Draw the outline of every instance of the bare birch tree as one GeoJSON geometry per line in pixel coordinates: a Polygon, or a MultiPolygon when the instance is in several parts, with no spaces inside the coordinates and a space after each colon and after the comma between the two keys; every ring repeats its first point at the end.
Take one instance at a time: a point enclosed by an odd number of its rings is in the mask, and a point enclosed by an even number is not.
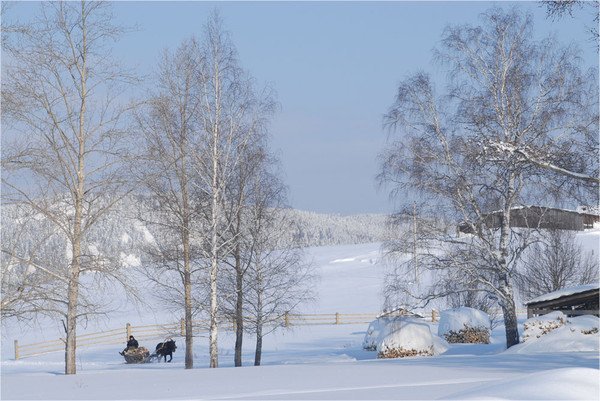
{"type": "MultiPolygon", "coordinates": [[[[541,148],[564,135],[579,136],[578,126],[594,126],[594,116],[589,107],[597,100],[597,93],[591,92],[587,80],[592,76],[580,70],[575,47],[560,47],[551,39],[537,41],[533,39],[531,17],[513,10],[492,9],[482,16],[482,24],[478,26],[452,26],[444,31],[440,48],[435,53],[437,62],[449,68],[448,96],[439,98],[428,75],[421,73],[404,80],[399,86],[395,102],[386,117],[386,123],[402,135],[399,139],[390,140],[383,157],[382,182],[391,184],[396,191],[415,192],[427,200],[428,206],[469,227],[471,234],[458,237],[451,230],[439,232],[420,257],[420,265],[437,272],[440,279],[424,297],[428,299],[448,295],[448,282],[456,283],[452,291],[470,291],[481,288],[498,300],[503,312],[508,347],[519,343],[513,289],[513,282],[517,264],[525,248],[536,240],[530,231],[512,229],[510,210],[527,203],[533,195],[547,191],[547,183],[541,170],[514,150],[532,146],[541,148]],[[499,226],[489,225],[486,216],[491,211],[499,211],[502,217],[499,226]]],[[[590,160],[593,172],[598,160],[590,160]]]]}
{"type": "Polygon", "coordinates": [[[202,83],[197,66],[202,63],[198,44],[194,38],[184,41],[173,54],[165,50],[156,80],[158,89],[145,103],[136,117],[137,126],[142,138],[142,155],[136,162],[143,161],[137,167],[141,184],[145,192],[153,198],[148,207],[154,213],[143,213],[140,217],[145,223],[162,233],[160,243],[151,244],[146,251],[154,265],[148,267],[149,277],[156,277],[157,286],[162,289],[168,280],[167,274],[172,271],[180,281],[180,285],[168,286],[172,303],[173,292],[179,293],[184,312],[185,328],[185,369],[193,369],[193,309],[192,288],[194,277],[198,275],[199,266],[193,267],[194,258],[198,259],[198,250],[194,250],[193,232],[203,234],[197,211],[201,208],[202,200],[193,183],[197,176],[198,168],[192,165],[199,157],[195,154],[199,149],[198,143],[201,138],[199,131],[201,92],[202,83]],[[151,216],[156,217],[156,221],[151,221],[151,216]]]}
{"type": "Polygon", "coordinates": [[[293,312],[302,304],[314,299],[313,286],[315,279],[311,264],[306,261],[304,249],[293,241],[286,240],[285,231],[292,222],[282,208],[285,197],[285,189],[277,177],[267,171],[254,178],[252,184],[253,188],[247,211],[249,215],[248,226],[248,233],[251,246],[251,253],[248,257],[248,268],[245,277],[244,309],[248,316],[248,330],[256,335],[254,366],[261,365],[263,337],[283,325],[285,315],[293,312]]]}
{"type": "Polygon", "coordinates": [[[75,3],[58,2],[42,4],[40,16],[9,50],[10,54],[3,68],[4,77],[3,90],[11,99],[17,99],[22,107],[12,107],[9,116],[13,124],[11,132],[3,132],[3,202],[20,203],[26,205],[52,224],[68,241],[64,294],[65,360],[65,374],[76,374],[76,342],[77,322],[84,314],[80,292],[81,274],[88,271],[95,275],[107,273],[121,280],[114,264],[95,255],[86,244],[86,236],[96,223],[104,217],[119,200],[126,184],[120,158],[126,151],[123,142],[124,133],[120,124],[126,109],[118,104],[126,84],[132,79],[110,59],[107,43],[118,38],[122,31],[111,23],[112,18],[108,5],[97,2],[81,2],[75,3]],[[114,194],[113,198],[105,198],[104,194],[114,194]]]}
{"type": "Polygon", "coordinates": [[[257,128],[270,113],[268,109],[273,107],[270,92],[258,92],[247,72],[240,67],[236,50],[228,34],[224,29],[220,16],[215,12],[210,16],[205,28],[200,45],[202,62],[199,66],[199,76],[202,85],[200,111],[202,132],[204,136],[203,149],[197,153],[196,162],[199,167],[197,187],[207,198],[206,219],[208,229],[204,247],[206,260],[209,260],[209,272],[210,360],[210,367],[218,367],[218,318],[220,313],[218,298],[218,281],[220,266],[235,238],[223,236],[236,221],[227,218],[223,205],[231,204],[226,198],[230,192],[229,188],[235,184],[236,173],[244,161],[244,151],[255,137],[257,128]]]}

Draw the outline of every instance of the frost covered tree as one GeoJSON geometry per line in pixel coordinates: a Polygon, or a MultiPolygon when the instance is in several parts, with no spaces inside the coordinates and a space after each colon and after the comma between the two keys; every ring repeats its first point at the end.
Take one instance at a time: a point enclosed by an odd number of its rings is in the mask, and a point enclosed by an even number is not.
{"type": "Polygon", "coordinates": [[[198,278],[200,266],[193,260],[198,258],[197,241],[193,241],[194,234],[204,235],[198,211],[204,206],[202,196],[194,184],[198,177],[197,154],[200,150],[199,142],[202,138],[199,112],[201,100],[202,78],[197,66],[202,63],[199,45],[195,39],[187,39],[173,53],[165,50],[158,69],[156,90],[150,94],[136,114],[137,130],[140,134],[140,156],[136,158],[134,168],[137,172],[142,191],[153,198],[138,218],[154,231],[159,240],[148,244],[144,253],[150,257],[151,265],[145,269],[148,276],[156,283],[159,290],[168,288],[165,303],[172,303],[173,294],[179,294],[180,302],[174,302],[182,308],[185,322],[185,369],[193,369],[193,309],[192,284],[198,278]]]}
{"type": "MultiPolygon", "coordinates": [[[[597,126],[597,75],[594,70],[582,71],[575,46],[560,47],[552,38],[534,40],[532,18],[515,10],[492,9],[483,15],[481,25],[450,26],[443,32],[440,46],[435,52],[435,60],[448,71],[447,94],[439,96],[430,77],[424,73],[413,75],[400,83],[394,103],[386,116],[386,123],[398,136],[391,135],[384,153],[380,179],[398,193],[412,192],[425,199],[423,207],[459,224],[471,234],[457,236],[456,229],[441,229],[424,245],[419,260],[420,265],[434,272],[434,286],[420,296],[427,300],[448,295],[449,288],[453,292],[481,290],[496,298],[503,311],[507,347],[519,343],[513,287],[517,263],[523,252],[535,239],[532,231],[511,228],[511,209],[529,203],[538,194],[547,194],[555,182],[547,173],[550,165],[572,173],[560,176],[575,176],[570,183],[578,187],[584,182],[597,187],[598,158],[577,158],[577,167],[562,152],[588,154],[597,147],[597,138],[590,134],[597,126]],[[495,210],[501,216],[499,224],[491,224],[487,214],[495,210]],[[529,150],[541,158],[523,157],[529,150]],[[579,179],[582,174],[591,179],[579,179]]],[[[591,192],[583,191],[591,203],[598,202],[591,192]]]]}
{"type": "Polygon", "coordinates": [[[248,268],[245,276],[244,309],[248,317],[248,331],[254,333],[256,340],[254,365],[258,366],[261,362],[263,337],[282,325],[285,314],[292,313],[300,305],[313,299],[314,295],[312,288],[315,279],[311,264],[306,261],[304,249],[295,242],[286,240],[284,233],[290,223],[289,217],[281,207],[285,198],[284,187],[277,177],[272,174],[267,173],[256,176],[252,183],[253,189],[247,212],[249,216],[248,235],[251,246],[251,251],[248,268]]]}
{"type": "Polygon", "coordinates": [[[220,15],[216,11],[208,19],[199,42],[199,62],[196,68],[200,87],[198,109],[198,130],[200,146],[194,156],[193,164],[197,170],[197,179],[194,183],[194,189],[206,202],[206,207],[201,209],[206,228],[201,239],[201,248],[208,265],[208,312],[210,320],[209,336],[210,358],[210,367],[218,367],[218,341],[219,293],[218,284],[220,268],[235,238],[225,236],[236,219],[227,219],[226,205],[236,204],[227,198],[231,193],[231,187],[237,185],[235,181],[237,172],[244,168],[245,152],[251,142],[255,139],[260,126],[268,116],[272,102],[270,91],[258,91],[247,71],[241,68],[237,56],[237,52],[228,32],[224,28],[220,15]]]}
{"type": "Polygon", "coordinates": [[[234,361],[235,366],[242,366],[242,349],[244,329],[244,310],[245,276],[250,264],[255,256],[253,244],[250,237],[248,227],[256,223],[252,220],[255,216],[249,213],[257,187],[252,184],[272,167],[273,160],[268,153],[266,132],[258,125],[255,129],[255,138],[240,149],[240,159],[232,183],[229,187],[224,206],[225,217],[228,222],[228,230],[225,234],[230,245],[227,249],[222,262],[227,268],[223,272],[221,281],[226,284],[219,290],[223,293],[223,311],[234,323],[236,334],[234,361]]]}
{"type": "Polygon", "coordinates": [[[127,152],[123,142],[125,133],[121,125],[126,108],[119,104],[123,91],[133,79],[110,59],[109,43],[118,38],[123,30],[111,24],[112,17],[107,4],[96,2],[54,2],[42,4],[39,18],[13,39],[7,38],[12,44],[6,47],[9,53],[3,60],[3,98],[16,102],[3,119],[2,192],[4,204],[15,203],[28,207],[63,237],[67,245],[64,259],[57,274],[61,276],[61,299],[55,299],[61,306],[66,337],[65,356],[65,374],[76,374],[76,333],[78,319],[89,313],[80,294],[82,274],[89,271],[90,277],[99,277],[106,273],[117,280],[122,279],[116,271],[116,265],[96,252],[86,238],[95,225],[102,220],[125,192],[126,181],[120,158],[127,152]],[[113,198],[105,198],[104,194],[113,194],[113,198]]]}

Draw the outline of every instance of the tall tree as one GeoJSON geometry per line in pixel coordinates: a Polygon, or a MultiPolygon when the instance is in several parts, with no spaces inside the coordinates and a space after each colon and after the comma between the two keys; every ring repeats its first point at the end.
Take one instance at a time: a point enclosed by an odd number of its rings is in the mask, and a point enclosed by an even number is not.
{"type": "MultiPolygon", "coordinates": [[[[448,94],[439,98],[428,75],[421,73],[404,80],[399,86],[395,102],[386,117],[387,124],[402,135],[399,139],[390,141],[384,155],[380,179],[399,191],[421,193],[427,200],[428,208],[434,209],[459,222],[472,234],[457,237],[454,230],[439,230],[420,257],[419,264],[441,273],[435,275],[443,281],[461,285],[435,285],[425,298],[447,295],[448,288],[458,291],[484,290],[497,299],[503,310],[507,347],[519,342],[514,299],[513,280],[517,263],[523,251],[535,239],[530,232],[511,228],[511,209],[528,203],[539,193],[545,194],[553,183],[545,169],[530,160],[524,160],[517,150],[531,148],[557,150],[554,146],[565,138],[570,149],[582,149],[588,138],[588,128],[597,125],[598,93],[588,81],[598,82],[592,71],[585,72],[580,69],[575,46],[561,47],[552,39],[534,41],[531,17],[516,10],[493,9],[482,15],[482,25],[451,26],[444,31],[439,49],[435,51],[436,60],[449,71],[448,94]],[[496,210],[501,217],[498,224],[493,223],[488,214],[496,210]]],[[[591,175],[597,170],[597,158],[591,158],[580,167],[591,175]]],[[[558,154],[543,154],[553,160],[559,158],[558,154]]]]}
{"type": "Polygon", "coordinates": [[[64,327],[66,335],[65,360],[65,374],[76,374],[76,334],[78,318],[82,315],[80,293],[80,275],[86,270],[99,272],[106,271],[110,264],[102,263],[85,246],[86,233],[119,201],[126,182],[120,160],[126,149],[123,143],[124,131],[120,128],[125,109],[118,104],[126,84],[132,79],[110,59],[107,44],[118,38],[123,30],[111,24],[112,17],[108,6],[104,2],[77,2],[44,3],[39,18],[23,34],[20,40],[7,48],[10,53],[4,68],[3,98],[18,99],[19,107],[11,107],[9,117],[13,123],[11,132],[3,132],[3,139],[14,142],[3,147],[3,198],[5,202],[16,202],[25,204],[51,222],[68,240],[68,272],[65,278],[67,283],[64,298],[66,302],[64,327]],[[111,198],[102,197],[106,194],[116,194],[111,198]]]}
{"type": "Polygon", "coordinates": [[[192,266],[195,252],[193,248],[193,226],[200,224],[197,212],[202,201],[193,184],[197,177],[198,167],[193,165],[197,159],[199,135],[200,108],[202,83],[197,66],[202,62],[198,44],[194,38],[185,41],[172,53],[165,51],[159,69],[156,92],[151,94],[137,114],[137,126],[141,136],[142,156],[136,160],[138,173],[143,189],[152,196],[153,201],[149,205],[150,209],[139,217],[162,234],[160,243],[152,244],[145,252],[150,254],[154,266],[149,267],[150,277],[156,277],[156,269],[159,273],[158,282],[164,281],[166,272],[175,272],[181,282],[169,290],[181,293],[181,303],[183,307],[185,324],[185,369],[193,369],[193,316],[192,287],[194,270],[192,266]]]}
{"type": "Polygon", "coordinates": [[[236,334],[234,361],[235,366],[242,366],[242,349],[244,329],[244,309],[245,275],[254,256],[254,248],[248,232],[248,225],[252,223],[252,215],[248,214],[249,204],[254,196],[252,182],[259,176],[265,173],[265,169],[270,167],[270,159],[267,153],[265,133],[261,130],[257,130],[255,138],[243,148],[238,150],[241,154],[241,162],[237,167],[233,183],[228,189],[227,201],[223,206],[229,229],[226,234],[231,244],[223,259],[224,264],[230,268],[224,272],[222,281],[224,284],[221,289],[224,294],[222,298],[224,300],[223,311],[229,318],[233,320],[236,334]]]}
{"type": "Polygon", "coordinates": [[[244,308],[248,316],[248,330],[254,333],[256,340],[254,366],[261,365],[263,337],[282,325],[286,314],[293,313],[300,305],[313,299],[314,295],[312,288],[315,279],[311,264],[306,262],[304,249],[295,242],[288,239],[285,233],[292,221],[282,208],[285,197],[285,188],[277,176],[267,170],[252,179],[252,195],[248,205],[248,236],[251,246],[247,259],[249,263],[245,279],[244,308]]]}
{"type": "MultiPolygon", "coordinates": [[[[227,219],[224,205],[231,204],[227,198],[231,192],[230,188],[235,185],[236,172],[243,167],[245,150],[255,137],[257,131],[272,107],[272,101],[269,90],[263,93],[256,91],[249,74],[240,67],[235,47],[223,25],[220,15],[216,11],[209,18],[205,28],[200,46],[201,62],[198,67],[201,85],[200,124],[203,140],[203,149],[197,153],[196,162],[199,167],[197,187],[207,197],[206,222],[208,228],[204,243],[205,257],[209,262],[209,304],[210,326],[209,342],[210,346],[210,367],[218,367],[218,338],[219,296],[218,283],[220,266],[236,236],[227,238],[222,233],[228,232],[231,224],[235,224],[235,219],[227,219]]],[[[237,202],[238,208],[244,203],[237,202]]]]}

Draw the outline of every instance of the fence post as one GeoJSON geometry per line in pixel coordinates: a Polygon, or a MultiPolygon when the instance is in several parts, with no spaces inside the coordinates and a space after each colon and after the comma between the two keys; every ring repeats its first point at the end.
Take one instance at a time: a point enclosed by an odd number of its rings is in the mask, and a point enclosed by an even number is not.
{"type": "Polygon", "coordinates": [[[438,314],[437,310],[433,309],[432,308],[431,314],[432,318],[432,322],[434,322],[438,321],[438,314]]]}
{"type": "Polygon", "coordinates": [[[289,327],[289,312],[285,312],[284,317],[284,327],[289,327]]]}
{"type": "Polygon", "coordinates": [[[180,320],[180,333],[183,338],[185,335],[185,321],[182,317],[180,320]]]}
{"type": "Polygon", "coordinates": [[[15,360],[18,360],[20,355],[19,354],[19,349],[18,340],[14,340],[14,354],[15,360]]]}
{"type": "Polygon", "coordinates": [[[340,324],[340,314],[336,312],[335,317],[335,323],[336,325],[340,324]]]}
{"type": "Polygon", "coordinates": [[[128,341],[130,336],[132,335],[132,332],[130,323],[127,323],[126,326],[126,341],[128,341]]]}

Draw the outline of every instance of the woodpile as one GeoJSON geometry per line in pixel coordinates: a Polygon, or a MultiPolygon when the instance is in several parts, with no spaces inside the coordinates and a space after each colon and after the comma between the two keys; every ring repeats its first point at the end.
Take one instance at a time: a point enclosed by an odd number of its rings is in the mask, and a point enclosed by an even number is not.
{"type": "Polygon", "coordinates": [[[433,349],[419,351],[414,349],[392,348],[378,353],[378,358],[384,359],[385,358],[399,358],[417,356],[434,356],[433,349]]]}
{"type": "Polygon", "coordinates": [[[448,343],[466,343],[485,344],[489,344],[490,338],[490,333],[488,329],[484,327],[471,327],[464,324],[464,328],[458,331],[451,330],[443,335],[448,343]]]}

